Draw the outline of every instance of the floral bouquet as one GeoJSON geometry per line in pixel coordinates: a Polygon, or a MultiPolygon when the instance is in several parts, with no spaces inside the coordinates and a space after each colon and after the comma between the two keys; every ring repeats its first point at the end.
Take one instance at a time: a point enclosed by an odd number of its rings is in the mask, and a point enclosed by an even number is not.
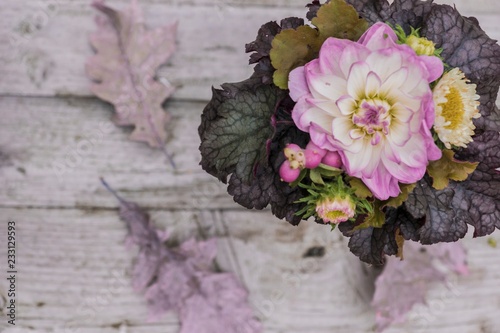
{"type": "Polygon", "coordinates": [[[383,264],[385,255],[400,255],[404,240],[418,241],[424,244],[456,241],[466,235],[469,224],[474,227],[474,236],[485,236],[500,227],[500,113],[495,103],[500,82],[500,46],[486,35],[475,18],[462,17],[454,7],[417,0],[396,0],[390,5],[387,0],[332,0],[322,5],[316,0],[307,6],[310,25],[295,17],[267,23],[260,28],[256,40],[246,45],[251,64],[255,64],[253,76],[243,82],[223,84],[221,90],[213,89],[213,97],[204,110],[199,131],[203,169],[228,185],[228,191],[243,207],[261,209],[270,206],[274,215],[295,225],[312,217],[316,222],[336,227],[350,239],[348,248],[363,261],[374,264],[383,264]]]}

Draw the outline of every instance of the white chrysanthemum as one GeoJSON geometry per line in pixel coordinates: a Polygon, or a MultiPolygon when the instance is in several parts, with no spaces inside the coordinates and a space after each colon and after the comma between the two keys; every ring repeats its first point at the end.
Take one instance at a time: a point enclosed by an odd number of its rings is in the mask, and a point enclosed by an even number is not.
{"type": "Polygon", "coordinates": [[[441,141],[445,144],[446,148],[450,149],[452,145],[465,148],[467,144],[473,141],[472,138],[475,128],[472,119],[481,117],[478,109],[479,103],[478,101],[479,97],[476,93],[476,84],[468,84],[469,81],[461,70],[455,68],[444,74],[434,89],[433,94],[436,115],[434,125],[434,129],[441,141]]]}

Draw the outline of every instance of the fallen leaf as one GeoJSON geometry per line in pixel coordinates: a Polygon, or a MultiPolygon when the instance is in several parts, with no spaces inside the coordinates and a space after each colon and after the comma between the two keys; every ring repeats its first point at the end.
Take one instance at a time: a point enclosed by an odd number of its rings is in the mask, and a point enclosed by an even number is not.
{"type": "Polygon", "coordinates": [[[211,239],[202,241],[198,241],[192,238],[176,246],[167,247],[165,243],[169,235],[160,231],[151,223],[149,215],[135,203],[129,202],[120,197],[105,181],[101,179],[103,184],[120,202],[119,216],[127,225],[129,242],[139,247],[139,253],[133,269],[132,282],[135,290],[144,294],[150,308],[150,319],[157,319],[166,312],[171,310],[176,312],[180,319],[180,333],[210,333],[233,332],[258,333],[262,331],[262,325],[254,316],[252,309],[248,302],[248,292],[231,272],[215,272],[213,262],[217,254],[216,239],[211,239]]]}
{"type": "Polygon", "coordinates": [[[123,11],[117,11],[105,5],[103,0],[95,0],[92,5],[107,16],[97,16],[96,21],[98,30],[90,35],[90,41],[97,54],[88,59],[86,66],[87,75],[95,82],[91,87],[92,92],[98,97],[114,105],[115,113],[113,120],[119,126],[135,126],[129,138],[136,141],[146,142],[152,147],[163,147],[167,135],[165,127],[170,117],[162,108],[162,103],[174,92],[173,85],[161,83],[155,79],[157,68],[168,60],[175,50],[176,23],[154,29],[148,30],[143,22],[142,12],[136,0],[132,0],[131,5],[123,11]]]}
{"type": "Polygon", "coordinates": [[[468,273],[466,262],[466,251],[460,243],[442,243],[429,246],[424,246],[412,241],[406,241],[404,246],[404,260],[394,257],[388,257],[384,269],[375,281],[375,293],[373,297],[372,304],[376,312],[376,322],[378,331],[381,331],[393,323],[403,323],[407,313],[412,309],[414,305],[420,303],[424,304],[427,291],[437,282],[446,282],[448,274],[438,267],[438,263],[459,274],[464,275],[468,273]]]}

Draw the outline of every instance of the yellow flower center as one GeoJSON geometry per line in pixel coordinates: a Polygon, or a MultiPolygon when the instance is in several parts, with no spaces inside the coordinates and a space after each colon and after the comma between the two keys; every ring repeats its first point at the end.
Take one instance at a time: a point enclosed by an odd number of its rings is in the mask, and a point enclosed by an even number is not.
{"type": "Polygon", "coordinates": [[[445,96],[448,101],[439,105],[442,107],[442,115],[445,120],[451,123],[445,127],[452,130],[457,128],[461,124],[465,111],[464,104],[459,90],[454,87],[451,87],[449,93],[445,96]]]}
{"type": "Polygon", "coordinates": [[[328,220],[329,220],[333,221],[338,219],[339,218],[345,218],[346,216],[346,215],[343,211],[339,210],[332,210],[334,211],[330,211],[326,212],[326,213],[324,217],[328,220]]]}

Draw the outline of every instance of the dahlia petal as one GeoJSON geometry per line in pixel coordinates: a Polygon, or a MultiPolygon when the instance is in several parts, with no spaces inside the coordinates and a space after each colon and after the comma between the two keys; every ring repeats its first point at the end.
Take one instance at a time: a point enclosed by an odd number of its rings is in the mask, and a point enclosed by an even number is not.
{"type": "Polygon", "coordinates": [[[344,95],[335,102],[338,109],[343,115],[351,115],[355,110],[356,106],[356,102],[352,97],[348,95],[344,95]]]}
{"type": "Polygon", "coordinates": [[[391,110],[393,117],[398,120],[402,122],[406,123],[410,122],[414,115],[413,110],[417,111],[420,107],[421,101],[416,99],[411,98],[407,98],[407,99],[401,102],[395,102],[391,110]],[[418,103],[418,107],[416,109],[414,108],[418,103]]]}
{"type": "Polygon", "coordinates": [[[308,108],[307,112],[303,113],[299,121],[304,129],[310,127],[311,123],[314,123],[322,128],[327,131],[330,129],[328,125],[332,120],[332,116],[323,110],[317,107],[313,107],[309,109],[308,108]]]}
{"type": "Polygon", "coordinates": [[[375,72],[371,71],[370,71],[367,76],[365,80],[366,80],[365,85],[365,95],[368,97],[375,97],[379,92],[382,82],[381,80],[375,72]]]}
{"type": "Polygon", "coordinates": [[[424,64],[427,70],[428,74],[427,79],[429,83],[430,83],[438,79],[443,74],[444,70],[444,66],[442,60],[435,56],[420,55],[422,56],[419,56],[419,60],[424,64]]]}
{"type": "Polygon", "coordinates": [[[352,43],[346,47],[340,55],[339,61],[339,65],[341,72],[335,72],[337,76],[343,75],[343,77],[347,79],[350,73],[353,64],[364,60],[369,56],[370,52],[367,48],[360,44],[356,43],[352,43]]]}
{"type": "MultiPolygon", "coordinates": [[[[350,168],[346,170],[349,175],[361,178],[367,177],[371,177],[375,171],[378,165],[380,160],[378,156],[380,153],[380,147],[374,147],[368,144],[364,144],[361,151],[357,153],[345,152],[346,156],[350,161],[350,168]]],[[[371,142],[368,138],[367,142],[371,142]]]]}
{"type": "Polygon", "coordinates": [[[343,73],[339,64],[340,60],[339,55],[343,53],[346,48],[352,45],[351,41],[344,39],[340,39],[331,37],[326,39],[321,48],[319,55],[319,61],[320,67],[323,73],[334,74],[338,75],[343,73]]]}
{"type": "Polygon", "coordinates": [[[383,164],[380,164],[372,178],[361,178],[365,184],[371,191],[376,198],[380,200],[386,200],[390,197],[395,197],[399,195],[400,191],[399,185],[397,179],[393,177],[388,171],[383,164]]]}
{"type": "Polygon", "coordinates": [[[307,102],[312,105],[313,105],[318,108],[323,110],[326,113],[331,115],[332,116],[337,117],[342,116],[342,114],[337,105],[337,103],[331,100],[326,99],[322,99],[306,98],[307,102]]]}
{"type": "Polygon", "coordinates": [[[400,53],[390,49],[386,49],[382,50],[379,50],[368,55],[365,61],[370,67],[371,70],[377,73],[383,82],[385,82],[389,76],[403,66],[403,60],[400,53]]]}
{"type": "Polygon", "coordinates": [[[332,120],[332,132],[334,138],[345,146],[349,146],[353,144],[353,140],[351,138],[349,134],[350,130],[354,128],[351,120],[346,117],[339,117],[332,120]]]}
{"type": "Polygon", "coordinates": [[[365,135],[364,131],[363,131],[359,129],[353,129],[349,131],[349,136],[354,140],[359,139],[364,137],[365,135]]]}
{"type": "Polygon", "coordinates": [[[298,101],[302,97],[310,93],[307,83],[305,75],[304,66],[301,66],[296,68],[289,73],[289,82],[288,86],[290,91],[290,96],[294,101],[298,101]]]}
{"type": "MultiPolygon", "coordinates": [[[[388,76],[382,84],[380,88],[380,91],[387,94],[396,89],[398,89],[404,85],[406,83],[408,76],[409,71],[407,67],[401,67],[401,68],[397,70],[388,76]]],[[[393,65],[388,65],[391,66],[393,65]]]]}
{"type": "Polygon", "coordinates": [[[395,118],[393,120],[391,124],[390,132],[388,136],[390,141],[392,141],[395,145],[399,147],[403,147],[410,139],[412,133],[411,133],[409,124],[401,121],[399,119],[395,118]]]}
{"type": "Polygon", "coordinates": [[[330,100],[336,100],[342,96],[347,94],[346,81],[333,75],[323,74],[317,74],[313,72],[308,72],[306,75],[308,82],[309,87],[310,87],[314,97],[317,98],[322,99],[326,98],[330,100]]]}
{"type": "Polygon", "coordinates": [[[381,49],[389,48],[395,46],[398,39],[394,31],[388,25],[381,22],[377,22],[364,33],[360,38],[360,39],[357,41],[371,50],[374,51],[381,49]]]}
{"type": "Polygon", "coordinates": [[[330,151],[335,151],[338,149],[337,145],[338,143],[331,139],[331,134],[329,131],[325,131],[323,128],[316,124],[312,123],[310,126],[310,134],[311,140],[314,144],[323,149],[330,151]]]}
{"type": "Polygon", "coordinates": [[[385,157],[382,158],[382,162],[387,170],[391,175],[397,175],[397,180],[402,183],[410,184],[414,183],[421,179],[424,175],[426,170],[425,168],[414,168],[404,164],[400,163],[396,163],[385,157]]]}
{"type": "Polygon", "coordinates": [[[350,70],[347,81],[347,93],[352,97],[357,100],[363,98],[365,91],[365,87],[366,79],[370,70],[369,66],[365,62],[361,61],[353,64],[350,70]]]}
{"type": "Polygon", "coordinates": [[[401,162],[411,167],[420,168],[426,168],[428,161],[426,147],[425,142],[421,134],[417,133],[412,135],[404,147],[404,153],[400,153],[401,162]]]}

